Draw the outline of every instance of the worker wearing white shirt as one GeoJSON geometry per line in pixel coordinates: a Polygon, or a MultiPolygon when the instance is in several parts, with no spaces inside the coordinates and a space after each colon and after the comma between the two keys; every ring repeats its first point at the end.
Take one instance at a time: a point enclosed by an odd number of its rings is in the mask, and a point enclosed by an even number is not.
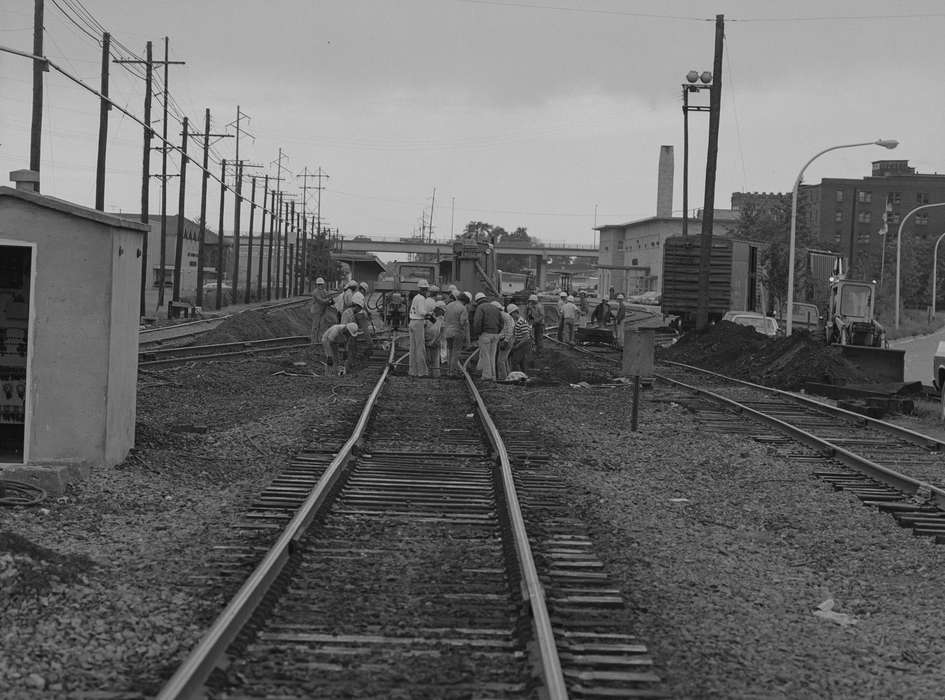
{"type": "Polygon", "coordinates": [[[408,332],[409,344],[409,366],[408,375],[417,377],[428,376],[428,368],[426,360],[426,349],[424,333],[425,321],[427,314],[427,298],[429,286],[427,280],[421,280],[418,284],[418,292],[410,304],[408,332]]]}

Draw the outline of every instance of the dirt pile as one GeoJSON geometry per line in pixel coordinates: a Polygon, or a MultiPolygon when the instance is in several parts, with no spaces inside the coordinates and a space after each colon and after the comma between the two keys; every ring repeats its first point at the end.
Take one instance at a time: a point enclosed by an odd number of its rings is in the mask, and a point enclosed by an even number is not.
{"type": "Polygon", "coordinates": [[[308,336],[311,330],[312,318],[308,306],[286,308],[247,310],[227,318],[216,328],[201,336],[198,341],[201,344],[213,344],[303,335],[308,336]]]}
{"type": "Polygon", "coordinates": [[[791,337],[769,338],[748,327],[721,321],[705,331],[687,333],[673,346],[659,351],[659,358],[690,364],[758,383],[785,389],[800,389],[807,381],[834,384],[868,383],[874,379],[844,358],[839,347],[825,345],[821,338],[806,332],[796,332],[791,337]]]}

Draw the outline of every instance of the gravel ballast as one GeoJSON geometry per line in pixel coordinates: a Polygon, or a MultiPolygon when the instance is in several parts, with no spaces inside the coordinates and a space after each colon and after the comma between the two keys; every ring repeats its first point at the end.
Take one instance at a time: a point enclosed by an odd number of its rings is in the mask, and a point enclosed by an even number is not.
{"type": "MultiPolygon", "coordinates": [[[[540,386],[487,385],[486,397],[516,410],[522,424],[545,436],[558,456],[547,469],[568,482],[573,511],[589,524],[596,550],[629,603],[624,612],[627,632],[644,640],[673,696],[697,698],[939,697],[945,682],[945,636],[940,623],[945,595],[945,549],[896,526],[894,521],[811,476],[812,466],[797,467],[768,447],[741,436],[710,433],[687,408],[656,391],[644,391],[639,431],[629,432],[629,388],[571,388],[573,365],[565,383],[540,386]],[[834,616],[813,613],[832,599],[834,616]]],[[[137,448],[119,468],[93,470],[92,477],[62,498],[33,509],[0,509],[0,582],[4,595],[0,613],[0,698],[100,698],[152,696],[190,649],[224,602],[224,596],[199,577],[213,551],[262,487],[324,427],[354,414],[363,403],[372,382],[371,372],[330,379],[309,350],[282,357],[200,364],[149,371],[139,377],[137,448]]]]}

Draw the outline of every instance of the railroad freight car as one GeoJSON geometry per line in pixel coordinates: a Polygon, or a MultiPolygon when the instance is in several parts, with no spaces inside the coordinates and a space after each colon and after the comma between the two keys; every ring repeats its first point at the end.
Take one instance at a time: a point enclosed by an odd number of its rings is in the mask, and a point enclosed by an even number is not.
{"type": "MultiPolygon", "coordinates": [[[[709,321],[718,321],[727,311],[750,311],[765,312],[761,270],[761,243],[718,237],[713,237],[711,246],[708,307],[709,321]]],[[[701,236],[674,236],[664,240],[663,255],[662,313],[679,316],[684,327],[694,324],[700,298],[699,283],[701,252],[701,236]]]]}

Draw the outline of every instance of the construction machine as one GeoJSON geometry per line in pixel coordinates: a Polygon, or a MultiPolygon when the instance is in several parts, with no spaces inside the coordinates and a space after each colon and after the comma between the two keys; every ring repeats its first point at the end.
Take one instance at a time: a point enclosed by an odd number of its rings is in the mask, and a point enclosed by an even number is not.
{"type": "Polygon", "coordinates": [[[846,279],[839,260],[834,275],[829,278],[830,287],[824,329],[826,343],[841,346],[843,356],[874,377],[876,382],[902,382],[904,377],[904,350],[888,349],[885,329],[874,317],[876,284],[871,282],[846,279]]]}

